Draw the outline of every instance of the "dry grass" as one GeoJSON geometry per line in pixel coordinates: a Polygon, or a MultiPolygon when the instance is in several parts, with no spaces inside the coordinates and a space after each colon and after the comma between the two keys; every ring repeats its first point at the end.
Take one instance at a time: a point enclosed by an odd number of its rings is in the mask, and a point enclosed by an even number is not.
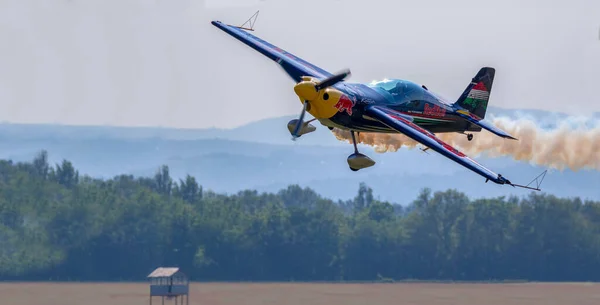
{"type": "MultiPolygon", "coordinates": [[[[422,284],[297,284],[229,284],[193,283],[191,289],[190,305],[256,305],[260,304],[297,305],[317,304],[330,305],[400,304],[427,305],[443,304],[478,305],[545,304],[543,305],[600,304],[600,284],[571,283],[546,284],[422,284]]],[[[8,283],[0,285],[0,304],[15,305],[140,305],[148,304],[149,287],[145,284],[111,284],[103,283],[93,284],[8,283]]],[[[153,305],[161,305],[161,298],[154,298],[153,305]]],[[[165,301],[165,304],[174,304],[174,301],[165,301]]]]}

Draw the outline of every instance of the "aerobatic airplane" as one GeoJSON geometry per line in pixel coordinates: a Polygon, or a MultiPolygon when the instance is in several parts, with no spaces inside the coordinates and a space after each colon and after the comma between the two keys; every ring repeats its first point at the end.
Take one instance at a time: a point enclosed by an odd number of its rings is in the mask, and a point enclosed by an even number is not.
{"type": "Polygon", "coordinates": [[[231,25],[218,21],[211,21],[213,25],[279,64],[296,83],[294,90],[303,106],[299,119],[290,120],[287,127],[294,139],[317,129],[309,123],[316,120],[331,130],[337,128],[350,131],[355,152],[346,159],[351,170],[356,171],[375,165],[375,161],[358,151],[355,134],[358,136],[360,132],[379,133],[401,133],[426,146],[425,150],[431,149],[456,162],[495,183],[527,188],[540,191],[539,186],[535,188],[514,184],[500,174],[496,174],[438,138],[434,134],[453,132],[465,134],[470,142],[474,136],[471,132],[479,132],[483,128],[501,137],[513,140],[518,140],[509,134],[484,120],[496,69],[488,67],[481,68],[458,99],[452,103],[446,101],[426,87],[407,80],[396,79],[379,81],[366,84],[343,82],[350,74],[349,70],[333,74],[251,34],[252,28],[231,25]],[[304,115],[307,110],[314,118],[304,123],[304,115]]]}

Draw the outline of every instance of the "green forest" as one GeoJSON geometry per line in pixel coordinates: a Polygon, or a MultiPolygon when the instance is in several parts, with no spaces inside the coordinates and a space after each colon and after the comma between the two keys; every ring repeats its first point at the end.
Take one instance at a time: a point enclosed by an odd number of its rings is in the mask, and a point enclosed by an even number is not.
{"type": "Polygon", "coordinates": [[[357,193],[353,200],[335,201],[323,198],[311,190],[293,185],[274,194],[260,193],[250,190],[231,195],[224,195],[205,190],[190,176],[178,181],[171,177],[167,166],[158,167],[155,177],[118,176],[108,180],[96,179],[79,173],[70,161],[49,165],[47,152],[42,151],[30,162],[0,161],[0,280],[139,281],[158,266],[179,266],[194,281],[342,281],[463,280],[600,281],[600,202],[583,201],[577,198],[559,198],[541,193],[531,193],[520,197],[471,199],[454,189],[436,193],[424,188],[418,197],[396,204],[380,201],[366,183],[348,192],[357,193]]]}

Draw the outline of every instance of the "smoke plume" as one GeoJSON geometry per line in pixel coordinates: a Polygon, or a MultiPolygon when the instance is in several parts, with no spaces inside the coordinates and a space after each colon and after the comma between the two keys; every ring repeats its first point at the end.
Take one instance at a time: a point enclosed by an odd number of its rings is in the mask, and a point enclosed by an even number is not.
{"type": "MultiPolygon", "coordinates": [[[[519,140],[504,139],[485,130],[475,134],[473,139],[470,143],[464,134],[452,133],[441,133],[436,135],[442,140],[472,157],[484,154],[491,157],[509,156],[516,160],[528,161],[533,164],[561,170],[568,168],[574,171],[585,169],[591,169],[600,170],[600,127],[597,123],[596,126],[574,126],[565,122],[553,129],[547,130],[540,128],[534,121],[523,119],[516,120],[505,118],[496,118],[491,120],[494,125],[506,131],[519,140]]],[[[402,147],[412,148],[424,146],[402,134],[361,133],[356,141],[374,147],[376,152],[383,153],[396,151],[402,147]]],[[[333,133],[339,140],[351,142],[350,132],[334,128],[333,133]]]]}

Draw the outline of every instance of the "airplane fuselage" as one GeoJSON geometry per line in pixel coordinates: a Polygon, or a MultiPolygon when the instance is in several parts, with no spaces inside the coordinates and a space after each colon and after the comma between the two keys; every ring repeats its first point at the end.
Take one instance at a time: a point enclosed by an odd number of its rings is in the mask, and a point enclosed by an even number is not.
{"type": "Polygon", "coordinates": [[[412,117],[414,123],[434,133],[462,132],[481,132],[481,127],[470,123],[456,114],[451,104],[447,103],[440,97],[426,88],[406,80],[394,79],[369,84],[349,83],[338,83],[330,89],[338,91],[344,96],[343,101],[334,105],[338,110],[331,118],[317,118],[325,126],[362,132],[397,133],[397,131],[366,115],[364,109],[369,105],[383,105],[403,115],[412,117]]]}

